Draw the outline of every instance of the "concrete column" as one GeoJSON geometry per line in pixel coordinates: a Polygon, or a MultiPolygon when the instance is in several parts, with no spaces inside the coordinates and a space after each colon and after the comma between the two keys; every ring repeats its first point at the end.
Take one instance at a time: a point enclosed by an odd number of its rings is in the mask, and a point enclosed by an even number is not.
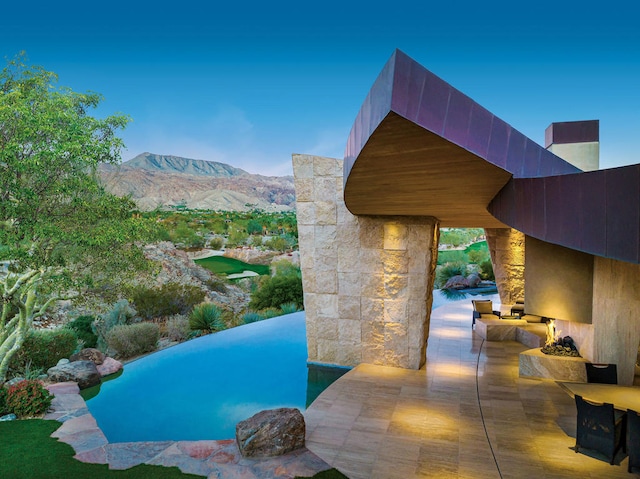
{"type": "Polygon", "coordinates": [[[496,283],[502,304],[511,305],[524,298],[525,240],[524,234],[514,229],[504,228],[486,228],[485,232],[493,266],[496,283]]]}
{"type": "Polygon", "coordinates": [[[430,217],[389,217],[353,216],[343,202],[343,173],[341,160],[305,155],[293,155],[294,176],[296,191],[298,230],[305,303],[309,362],[353,366],[362,362],[415,369],[424,366],[437,250],[437,221],[430,217]]]}

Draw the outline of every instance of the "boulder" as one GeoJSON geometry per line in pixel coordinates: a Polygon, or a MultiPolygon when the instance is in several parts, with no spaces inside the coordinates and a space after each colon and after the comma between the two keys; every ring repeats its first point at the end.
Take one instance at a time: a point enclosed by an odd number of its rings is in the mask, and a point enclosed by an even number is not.
{"type": "Polygon", "coordinates": [[[476,273],[472,273],[468,275],[466,279],[469,287],[473,288],[478,287],[479,283],[480,284],[481,280],[480,276],[476,273]]]}
{"type": "Polygon", "coordinates": [[[94,362],[94,364],[98,365],[102,364],[105,359],[106,355],[99,350],[94,348],[85,348],[70,357],[70,361],[73,362],[73,361],[88,360],[94,362]]]}
{"type": "Polygon", "coordinates": [[[17,416],[15,414],[11,413],[11,414],[4,415],[0,417],[0,422],[11,421],[17,420],[17,416]]]}
{"type": "Polygon", "coordinates": [[[239,450],[244,457],[269,457],[282,455],[305,446],[305,423],[303,415],[297,408],[280,408],[262,411],[236,425],[236,439],[239,450]]]}
{"type": "Polygon", "coordinates": [[[110,357],[106,357],[103,363],[97,366],[98,371],[102,377],[110,375],[120,371],[123,367],[122,363],[110,357]]]}
{"type": "Polygon", "coordinates": [[[79,388],[84,389],[101,383],[101,376],[97,369],[96,365],[92,361],[86,360],[79,361],[74,361],[58,366],[54,366],[47,371],[49,378],[52,382],[60,382],[73,381],[77,383],[79,388]]]}
{"type": "Polygon", "coordinates": [[[463,289],[469,287],[468,279],[461,275],[455,275],[450,278],[443,287],[443,289],[463,289]]]}

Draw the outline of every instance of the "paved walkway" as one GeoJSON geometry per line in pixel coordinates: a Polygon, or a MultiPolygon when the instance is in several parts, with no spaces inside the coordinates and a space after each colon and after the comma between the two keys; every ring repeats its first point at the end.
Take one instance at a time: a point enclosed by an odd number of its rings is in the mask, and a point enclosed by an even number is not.
{"type": "Polygon", "coordinates": [[[439,307],[432,314],[426,369],[416,371],[363,364],[353,369],[320,395],[305,414],[307,425],[307,447],[327,462],[353,479],[402,479],[421,478],[508,479],[628,478],[637,477],[627,472],[627,460],[622,454],[614,467],[600,458],[574,453],[576,413],[574,400],[553,381],[518,378],[518,353],[528,348],[517,342],[485,342],[471,331],[471,301],[462,301],[439,307]]]}
{"type": "Polygon", "coordinates": [[[51,435],[70,445],[76,450],[75,458],[85,463],[108,464],[110,469],[126,469],[141,464],[168,466],[177,466],[182,472],[195,474],[213,479],[246,479],[310,477],[319,472],[329,468],[328,464],[306,448],[279,457],[266,459],[249,459],[242,457],[234,440],[214,441],[180,441],[109,443],[93,417],[89,412],[75,382],[53,384],[47,388],[55,395],[52,406],[52,411],[46,415],[44,419],[56,419],[64,424],[51,435]]]}

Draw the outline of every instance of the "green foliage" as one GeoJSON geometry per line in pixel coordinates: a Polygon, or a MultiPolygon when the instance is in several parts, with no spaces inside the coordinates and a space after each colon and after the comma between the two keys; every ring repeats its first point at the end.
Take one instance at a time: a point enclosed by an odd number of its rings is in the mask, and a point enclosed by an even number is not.
{"type": "Polygon", "coordinates": [[[215,237],[210,240],[209,245],[210,248],[216,250],[221,250],[223,246],[223,239],[219,237],[215,237]]]}
{"type": "Polygon", "coordinates": [[[19,349],[34,319],[43,315],[56,300],[73,295],[85,297],[106,284],[111,286],[123,284],[141,269],[150,266],[135,242],[145,240],[153,235],[155,224],[135,214],[135,205],[130,198],[121,198],[106,192],[98,177],[97,171],[100,164],[118,164],[123,143],[115,134],[130,121],[123,115],[93,118],[88,113],[99,105],[102,97],[95,93],[78,93],[56,86],[57,76],[41,67],[24,65],[24,57],[17,57],[0,72],[0,259],[11,263],[10,272],[0,275],[0,294],[3,298],[0,320],[0,383],[4,382],[10,359],[19,349]]]}
{"type": "Polygon", "coordinates": [[[244,324],[248,324],[256,322],[265,319],[260,313],[252,311],[250,311],[242,315],[242,320],[244,324]]]}
{"type": "Polygon", "coordinates": [[[165,336],[172,341],[180,342],[185,340],[189,337],[190,329],[189,322],[188,318],[183,315],[175,315],[168,318],[165,324],[165,336]]]}
{"type": "Polygon", "coordinates": [[[263,228],[262,229],[262,224],[258,220],[252,219],[247,223],[247,233],[250,235],[262,234],[263,228]]]}
{"type": "Polygon", "coordinates": [[[116,352],[117,355],[122,358],[128,358],[153,351],[157,348],[157,344],[159,337],[159,326],[154,323],[143,322],[142,323],[118,325],[109,330],[106,337],[108,347],[116,352]]]}
{"type": "Polygon", "coordinates": [[[452,263],[447,263],[437,269],[435,283],[436,288],[442,288],[450,278],[457,275],[461,275],[466,277],[467,273],[467,264],[460,262],[456,262],[452,263]]]}
{"type": "Polygon", "coordinates": [[[115,303],[110,311],[106,314],[99,316],[92,324],[92,328],[97,337],[97,348],[104,352],[108,349],[108,342],[107,337],[110,330],[117,326],[129,324],[133,323],[136,318],[137,313],[135,309],[131,306],[127,300],[123,299],[115,303]]]}
{"type": "Polygon", "coordinates": [[[263,318],[264,319],[268,319],[282,315],[282,311],[278,308],[272,307],[268,307],[270,308],[263,309],[260,313],[263,318]]]}
{"type": "Polygon", "coordinates": [[[12,359],[11,364],[11,370],[22,370],[35,368],[45,370],[56,365],[59,360],[63,358],[68,358],[76,349],[78,343],[78,339],[74,331],[66,328],[60,328],[52,330],[31,330],[25,335],[25,339],[21,348],[12,359]]]}
{"type": "Polygon", "coordinates": [[[262,310],[268,308],[278,308],[285,303],[295,303],[299,308],[303,309],[303,292],[301,276],[299,270],[282,273],[277,272],[273,277],[266,277],[262,278],[259,284],[259,289],[253,293],[249,306],[252,310],[262,310]]]}
{"type": "Polygon", "coordinates": [[[94,333],[92,325],[96,318],[95,316],[83,315],[66,324],[66,326],[74,331],[79,339],[83,341],[83,347],[88,348],[95,348],[97,345],[98,336],[94,333]]]}
{"type": "Polygon", "coordinates": [[[245,231],[235,228],[237,229],[230,230],[227,242],[227,247],[231,247],[242,246],[246,245],[246,240],[248,239],[248,235],[245,231]]]}
{"type": "Polygon", "coordinates": [[[495,277],[492,263],[490,258],[484,260],[479,264],[480,270],[480,277],[484,280],[490,281],[494,281],[495,277]]]}
{"type": "Polygon", "coordinates": [[[251,246],[255,247],[257,248],[262,246],[263,244],[263,237],[260,235],[256,235],[251,238],[251,246]]]}
{"type": "Polygon", "coordinates": [[[488,250],[476,249],[468,252],[468,256],[470,263],[476,264],[480,264],[483,261],[487,259],[489,255],[488,250]]]}
{"type": "Polygon", "coordinates": [[[285,303],[280,306],[281,314],[291,314],[299,311],[298,305],[297,304],[293,302],[288,302],[290,303],[285,303]]]}
{"type": "Polygon", "coordinates": [[[270,249],[275,251],[284,252],[288,250],[290,246],[288,241],[283,237],[277,236],[279,237],[274,237],[265,242],[265,246],[266,246],[270,249]]]}
{"type": "Polygon", "coordinates": [[[31,380],[25,380],[9,387],[6,394],[6,406],[9,411],[15,414],[19,417],[30,417],[42,414],[48,410],[51,405],[53,397],[42,385],[39,381],[31,380]]]}
{"type": "Polygon", "coordinates": [[[189,316],[189,326],[192,330],[196,330],[210,332],[220,331],[226,329],[226,326],[223,318],[224,314],[224,310],[215,304],[205,302],[194,307],[189,316]]]}
{"type": "Polygon", "coordinates": [[[7,389],[1,386],[0,387],[0,416],[3,415],[7,414],[9,412],[7,407],[6,402],[7,389]]]}
{"type": "Polygon", "coordinates": [[[448,251],[438,251],[438,255],[437,262],[438,265],[443,265],[447,263],[451,263],[460,262],[468,263],[469,259],[467,254],[462,250],[452,250],[448,251]]]}
{"type": "Polygon", "coordinates": [[[137,287],[132,293],[133,301],[137,309],[140,316],[144,319],[150,319],[178,314],[188,314],[195,305],[201,303],[204,299],[205,293],[201,288],[191,285],[185,285],[178,283],[168,283],[158,288],[149,288],[142,286],[137,287]]]}

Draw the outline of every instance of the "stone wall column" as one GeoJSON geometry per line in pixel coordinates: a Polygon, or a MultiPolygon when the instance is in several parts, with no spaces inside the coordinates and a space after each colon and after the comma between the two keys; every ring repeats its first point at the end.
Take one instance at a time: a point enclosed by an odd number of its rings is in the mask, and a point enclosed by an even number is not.
{"type": "Polygon", "coordinates": [[[508,228],[486,228],[485,232],[493,266],[496,283],[502,305],[511,305],[524,298],[525,240],[525,235],[517,230],[508,228]]]}
{"type": "Polygon", "coordinates": [[[426,344],[431,307],[437,245],[437,221],[431,217],[410,217],[354,216],[346,208],[343,198],[343,173],[341,160],[305,155],[293,155],[301,265],[305,300],[309,361],[326,364],[354,366],[362,362],[416,369],[424,365],[426,358],[426,344]]]}

